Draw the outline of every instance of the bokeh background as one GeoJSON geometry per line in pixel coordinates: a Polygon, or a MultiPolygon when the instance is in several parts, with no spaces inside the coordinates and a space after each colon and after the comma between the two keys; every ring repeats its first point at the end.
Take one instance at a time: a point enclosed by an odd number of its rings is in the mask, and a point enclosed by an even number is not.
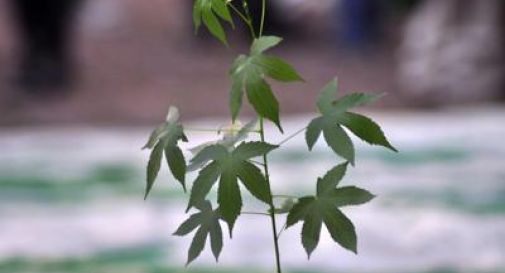
{"type": "MultiPolygon", "coordinates": [[[[169,105],[178,105],[184,121],[191,128],[216,128],[227,123],[228,67],[236,53],[247,52],[247,31],[240,27],[230,36],[232,47],[224,48],[204,31],[196,38],[191,21],[191,0],[0,0],[0,273],[93,272],[236,272],[255,273],[272,272],[273,257],[268,220],[252,216],[241,216],[233,240],[226,240],[220,263],[216,265],[208,249],[189,269],[184,266],[190,239],[170,236],[184,219],[185,196],[165,167],[149,201],[142,201],[148,153],[140,150],[151,129],[164,119],[169,105]]],[[[274,52],[292,62],[307,81],[303,84],[273,85],[281,102],[285,130],[291,133],[304,126],[315,113],[314,102],[320,87],[337,75],[341,92],[362,91],[388,94],[377,105],[359,110],[377,119],[400,152],[396,155],[358,142],[357,168],[351,170],[345,182],[370,189],[379,197],[367,206],[345,209],[357,226],[360,254],[356,256],[338,248],[325,232],[313,258],[308,262],[299,241],[300,226],[282,233],[282,257],[288,272],[422,273],[505,273],[505,108],[505,2],[493,0],[271,0],[267,33],[285,36],[285,43],[274,52]]],[[[272,156],[274,190],[284,194],[311,194],[314,189],[314,178],[339,161],[322,143],[309,155],[301,135],[272,156]]],[[[191,146],[220,137],[210,133],[190,132],[191,146]]],[[[283,138],[272,130],[267,139],[275,143],[283,138]]],[[[249,121],[252,112],[247,108],[241,120],[249,121]]],[[[259,205],[250,198],[252,208],[259,205]]]]}

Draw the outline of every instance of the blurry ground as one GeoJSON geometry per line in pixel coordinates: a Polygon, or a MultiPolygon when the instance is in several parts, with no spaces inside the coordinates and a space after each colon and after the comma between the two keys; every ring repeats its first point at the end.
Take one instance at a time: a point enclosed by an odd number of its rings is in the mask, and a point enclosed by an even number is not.
{"type": "MultiPolygon", "coordinates": [[[[179,238],[170,235],[184,219],[185,196],[177,182],[170,177],[165,164],[149,201],[143,202],[144,170],[147,152],[139,152],[149,128],[66,128],[20,128],[0,132],[0,273],[81,273],[230,272],[261,273],[270,272],[273,264],[271,239],[266,218],[244,215],[238,219],[233,241],[226,238],[220,264],[216,265],[208,247],[197,262],[191,265],[187,271],[183,267],[191,238],[179,238]]],[[[499,126],[505,111],[498,109],[465,109],[438,113],[370,113],[380,122],[394,144],[402,153],[396,154],[357,142],[357,168],[351,168],[343,183],[367,188],[379,197],[365,206],[343,209],[355,223],[359,237],[359,256],[337,247],[324,230],[319,247],[308,262],[299,241],[300,225],[283,233],[281,238],[282,258],[288,272],[369,273],[505,273],[505,172],[503,168],[505,128],[499,126]]],[[[271,155],[273,188],[276,194],[303,195],[313,193],[316,177],[340,160],[319,141],[312,153],[308,153],[303,137],[299,136],[271,155]]],[[[284,124],[285,131],[292,132],[308,121],[308,116],[288,118],[284,124]]],[[[264,205],[245,194],[245,210],[263,211],[264,205]]],[[[195,145],[216,136],[194,132],[187,135],[195,145]]],[[[213,126],[222,121],[207,120],[189,125],[193,127],[213,126]]],[[[280,141],[280,136],[270,133],[267,138],[274,143],[280,141]]],[[[191,173],[188,180],[192,181],[195,175],[191,173]]]]}
{"type": "MultiPolygon", "coordinates": [[[[16,41],[5,12],[4,1],[0,1],[0,125],[64,123],[126,124],[152,122],[163,117],[169,105],[178,105],[185,117],[220,116],[227,114],[227,96],[229,81],[226,74],[232,57],[238,52],[246,52],[246,41],[239,36],[235,37],[237,47],[227,50],[213,40],[194,39],[187,11],[180,3],[167,0],[150,1],[148,5],[132,0],[88,0],[81,14],[76,40],[78,67],[78,79],[75,86],[65,96],[39,97],[26,95],[12,87],[12,80],[16,65],[16,41]]],[[[381,103],[391,105],[398,101],[395,95],[395,65],[394,46],[381,45],[366,52],[358,52],[337,47],[330,32],[324,34],[310,30],[297,38],[289,39],[276,53],[290,60],[306,79],[307,84],[276,85],[275,89],[281,101],[283,113],[301,113],[313,111],[314,98],[320,88],[333,77],[338,76],[341,80],[342,91],[387,92],[391,94],[381,103]]],[[[316,21],[322,18],[312,18],[316,21]]]]}

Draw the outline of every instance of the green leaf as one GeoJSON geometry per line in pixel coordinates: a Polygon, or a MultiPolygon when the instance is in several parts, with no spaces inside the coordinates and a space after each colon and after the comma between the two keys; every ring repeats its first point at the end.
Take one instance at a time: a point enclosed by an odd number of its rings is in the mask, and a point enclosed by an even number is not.
{"type": "Polygon", "coordinates": [[[192,190],[191,191],[189,203],[186,212],[192,207],[193,207],[204,201],[206,197],[218,179],[221,173],[221,170],[218,162],[214,161],[201,170],[193,184],[192,190]]]}
{"type": "Polygon", "coordinates": [[[267,50],[276,46],[280,43],[281,43],[283,39],[279,37],[273,36],[262,36],[262,37],[255,39],[251,47],[251,54],[253,55],[257,55],[262,53],[267,50]]]}
{"type": "Polygon", "coordinates": [[[273,150],[277,149],[279,147],[278,145],[274,145],[264,142],[257,141],[255,142],[245,142],[241,143],[238,147],[234,149],[233,154],[235,158],[239,158],[240,159],[245,160],[260,156],[267,154],[273,150]]]}
{"type": "Polygon", "coordinates": [[[237,180],[237,176],[232,168],[226,169],[222,172],[219,185],[218,194],[218,202],[220,206],[223,219],[228,223],[230,231],[230,237],[231,237],[233,228],[237,218],[240,214],[242,206],[242,200],[239,186],[237,180]]]}
{"type": "Polygon", "coordinates": [[[147,185],[144,198],[146,200],[153,186],[159,171],[161,167],[161,162],[163,155],[163,144],[162,142],[158,142],[154,148],[151,154],[148,162],[147,171],[147,185]]]}
{"type": "Polygon", "coordinates": [[[200,214],[192,214],[186,221],[181,224],[173,235],[182,236],[184,236],[190,233],[200,225],[202,221],[202,217],[204,217],[200,214]]]}
{"type": "Polygon", "coordinates": [[[309,124],[307,128],[305,136],[307,145],[308,145],[310,151],[311,150],[312,150],[315,144],[319,138],[322,131],[323,124],[324,118],[320,117],[312,120],[309,124]]]}
{"type": "Polygon", "coordinates": [[[290,211],[287,217],[287,221],[286,224],[287,228],[291,227],[292,226],[298,222],[303,220],[306,214],[310,212],[311,207],[310,207],[312,203],[316,200],[315,197],[309,196],[305,197],[303,197],[298,199],[298,201],[293,207],[290,211]]]}
{"type": "Polygon", "coordinates": [[[346,131],[342,127],[343,125],[357,136],[366,142],[373,145],[380,145],[396,152],[396,150],[388,141],[378,124],[377,124],[367,117],[349,112],[346,112],[348,109],[372,102],[381,97],[380,95],[369,95],[360,93],[348,95],[336,100],[337,88],[337,81],[333,80],[322,89],[317,101],[317,106],[321,115],[310,122],[306,131],[306,141],[309,150],[312,150],[322,131],[326,142],[336,154],[342,157],[354,165],[355,155],[354,146],[346,131]]]}
{"type": "Polygon", "coordinates": [[[349,112],[345,112],[338,116],[339,123],[346,127],[358,137],[364,141],[372,145],[379,145],[387,148],[393,151],[398,152],[389,142],[386,138],[382,130],[379,125],[372,120],[364,116],[357,114],[349,112]]]}
{"type": "Polygon", "coordinates": [[[234,79],[238,79],[242,77],[245,73],[246,68],[248,67],[248,63],[250,60],[249,56],[244,55],[239,55],[234,61],[229,71],[230,76],[234,79]]]}
{"type": "Polygon", "coordinates": [[[193,214],[184,222],[181,225],[173,235],[184,236],[197,229],[188,252],[188,259],[187,264],[189,264],[199,256],[203,250],[208,237],[210,237],[211,248],[214,256],[217,261],[221,252],[223,244],[222,231],[219,221],[220,219],[220,209],[213,210],[209,201],[203,201],[198,207],[200,212],[193,214]]]}
{"type": "Polygon", "coordinates": [[[241,106],[242,108],[243,94],[243,81],[241,76],[239,79],[234,79],[232,85],[232,87],[230,93],[230,109],[232,117],[232,122],[235,122],[240,112],[241,106]]]}
{"type": "Polygon", "coordinates": [[[347,162],[337,166],[325,174],[324,178],[318,178],[317,188],[317,192],[316,196],[306,196],[299,199],[299,202],[294,205],[289,212],[287,218],[286,227],[288,228],[301,221],[303,222],[302,232],[301,237],[303,245],[309,258],[318,245],[322,224],[324,224],[329,232],[333,240],[344,248],[357,254],[357,238],[354,226],[351,221],[337,208],[344,206],[363,204],[373,199],[374,195],[363,189],[351,186],[336,188],[346,172],[347,162]]]}
{"type": "Polygon", "coordinates": [[[241,211],[242,205],[242,199],[240,189],[238,182],[240,181],[253,196],[268,204],[270,197],[270,188],[264,175],[259,169],[248,161],[250,157],[258,156],[267,153],[277,147],[268,143],[251,142],[247,143],[243,143],[233,151],[229,151],[225,147],[221,145],[222,148],[214,147],[212,148],[208,147],[206,151],[202,149],[201,155],[196,155],[202,160],[212,159],[212,162],[200,171],[192,187],[188,210],[196,205],[207,196],[209,192],[219,178],[218,201],[222,217],[229,225],[231,235],[235,222],[241,211]]]}
{"type": "Polygon", "coordinates": [[[223,44],[228,45],[227,43],[226,34],[221,23],[218,18],[220,18],[228,22],[233,26],[232,18],[226,2],[225,0],[196,0],[193,9],[193,21],[195,25],[195,32],[202,25],[202,21],[212,35],[222,42],[223,44]]]}
{"type": "Polygon", "coordinates": [[[194,171],[202,167],[211,160],[217,158],[222,157],[227,154],[227,150],[233,149],[238,142],[245,140],[250,133],[255,130],[255,129],[259,120],[255,119],[238,129],[240,125],[232,125],[232,129],[223,131],[225,132],[222,139],[217,141],[209,142],[199,145],[190,149],[192,153],[196,154],[194,158],[190,162],[190,164],[187,169],[189,171],[194,171]]]}
{"type": "Polygon", "coordinates": [[[227,46],[228,45],[225,32],[218,19],[214,14],[210,8],[211,7],[204,7],[202,14],[202,18],[204,23],[207,27],[211,34],[214,36],[224,44],[227,46]]]}
{"type": "Polygon", "coordinates": [[[264,80],[258,77],[248,77],[245,84],[246,86],[247,96],[249,101],[257,113],[261,116],[275,123],[281,132],[283,132],[280,122],[279,113],[279,104],[270,87],[264,80]]]}
{"type": "Polygon", "coordinates": [[[233,24],[232,17],[226,3],[226,0],[212,0],[212,10],[220,17],[224,20],[232,24],[233,24]]]}
{"type": "Polygon", "coordinates": [[[323,221],[332,238],[336,242],[344,248],[349,250],[357,254],[357,237],[353,223],[339,210],[330,204],[326,204],[322,210],[321,208],[323,221]]]}
{"type": "Polygon", "coordinates": [[[228,153],[228,151],[226,147],[221,144],[217,143],[205,147],[198,152],[190,161],[190,165],[187,169],[193,170],[197,169],[203,166],[209,162],[209,161],[219,159],[225,157],[228,153]]]}
{"type": "Polygon", "coordinates": [[[313,210],[311,214],[307,214],[304,219],[304,223],[302,229],[302,244],[306,251],[309,259],[312,253],[317,246],[319,242],[322,225],[322,220],[317,210],[313,210]]]}
{"type": "Polygon", "coordinates": [[[169,167],[172,173],[176,179],[180,182],[183,187],[184,191],[186,191],[185,180],[186,171],[187,167],[185,159],[183,154],[181,150],[178,146],[166,146],[165,149],[165,156],[169,167]]]}
{"type": "Polygon", "coordinates": [[[250,193],[258,199],[268,204],[271,199],[271,195],[269,190],[269,186],[267,181],[263,175],[260,169],[251,163],[246,161],[242,161],[240,165],[238,172],[238,176],[244,185],[249,191],[250,193]]]}
{"type": "Polygon", "coordinates": [[[220,224],[219,221],[215,221],[215,222],[211,224],[210,229],[211,249],[216,260],[217,261],[218,261],[220,253],[221,253],[223,245],[223,240],[222,229],[220,224]]]}
{"type": "Polygon", "coordinates": [[[383,96],[382,94],[378,95],[372,94],[357,93],[353,93],[345,96],[338,100],[333,103],[333,110],[336,112],[344,112],[352,108],[368,104],[374,102],[383,96]]]}
{"type": "Polygon", "coordinates": [[[352,186],[348,186],[346,187],[342,187],[337,189],[333,189],[326,194],[331,198],[334,205],[339,207],[364,204],[370,202],[375,196],[368,191],[363,189],[352,186]]]}
{"type": "Polygon", "coordinates": [[[354,146],[352,141],[344,130],[340,126],[336,125],[332,125],[327,121],[323,126],[323,134],[325,139],[327,143],[332,149],[336,154],[349,161],[354,166],[355,155],[354,146]]]}
{"type": "Polygon", "coordinates": [[[353,225],[347,217],[335,206],[324,199],[305,197],[303,203],[300,202],[294,206],[288,215],[287,226],[288,228],[300,221],[303,221],[302,234],[301,232],[302,243],[309,258],[318,245],[321,228],[322,227],[323,222],[331,235],[334,241],[343,247],[356,253],[357,240],[355,230],[353,225]]]}
{"type": "Polygon", "coordinates": [[[264,36],[254,41],[249,55],[240,55],[234,62],[229,72],[232,82],[232,87],[230,93],[230,102],[229,104],[233,122],[236,119],[242,106],[243,93],[246,92],[248,100],[255,110],[259,115],[270,120],[276,124],[282,132],[279,119],[279,104],[269,85],[266,80],[267,77],[281,82],[304,81],[292,66],[283,60],[277,57],[264,55],[263,52],[279,44],[282,39],[272,36],[264,36]]]}
{"type": "Polygon", "coordinates": [[[181,149],[177,146],[179,141],[187,141],[187,138],[184,133],[183,128],[178,122],[179,117],[179,113],[178,109],[174,107],[170,107],[167,117],[165,122],[158,126],[150,135],[149,139],[143,149],[152,149],[147,168],[147,183],[145,197],[146,199],[153,186],[161,167],[161,163],[164,151],[167,163],[174,177],[178,180],[185,190],[185,175],[187,168],[185,159],[181,149]]]}
{"type": "Polygon", "coordinates": [[[321,90],[321,91],[317,99],[317,106],[319,110],[322,114],[325,114],[332,113],[333,104],[336,99],[338,84],[336,79],[335,79],[331,81],[321,90]]]}
{"type": "Polygon", "coordinates": [[[144,145],[142,149],[153,149],[154,147],[158,142],[167,132],[167,128],[168,124],[166,123],[162,123],[164,124],[159,125],[151,134],[149,138],[147,143],[144,145]]]}
{"type": "Polygon", "coordinates": [[[348,163],[344,163],[339,165],[338,165],[333,168],[329,171],[327,172],[323,178],[318,180],[317,187],[317,194],[318,196],[322,196],[326,195],[337,187],[339,183],[345,175],[347,170],[348,163]]]}
{"type": "Polygon", "coordinates": [[[296,70],[289,64],[283,60],[279,58],[270,56],[260,55],[255,58],[253,58],[253,62],[262,68],[263,73],[264,73],[271,78],[279,81],[284,82],[303,81],[303,80],[296,70]]]}

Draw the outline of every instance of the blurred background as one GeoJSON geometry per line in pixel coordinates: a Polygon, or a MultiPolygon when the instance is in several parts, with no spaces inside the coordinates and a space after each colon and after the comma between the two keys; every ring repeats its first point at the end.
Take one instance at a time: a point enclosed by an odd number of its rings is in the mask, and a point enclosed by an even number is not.
{"type": "MultiPolygon", "coordinates": [[[[169,105],[177,105],[190,128],[215,128],[227,123],[228,67],[236,54],[246,52],[249,41],[243,26],[230,35],[232,48],[224,48],[204,31],[194,37],[191,19],[192,0],[0,0],[0,273],[71,272],[236,272],[255,273],[272,272],[273,262],[268,220],[249,216],[240,217],[234,241],[226,240],[220,265],[216,265],[208,250],[190,268],[183,267],[190,239],[170,236],[184,219],[185,196],[164,166],[150,201],[142,201],[147,153],[140,150],[151,129],[164,119],[169,105]]],[[[342,93],[357,91],[388,94],[378,104],[361,110],[379,122],[400,153],[394,154],[358,143],[358,167],[350,171],[345,183],[367,188],[379,196],[370,205],[346,210],[357,226],[360,254],[356,256],[339,249],[325,232],[312,260],[308,262],[299,241],[300,226],[284,233],[281,238],[283,258],[289,272],[422,273],[505,273],[505,107],[505,2],[496,0],[270,0],[266,32],[287,38],[274,53],[291,61],[306,80],[305,84],[273,85],[281,103],[285,131],[293,132],[304,126],[315,113],[314,102],[320,88],[337,75],[342,93]]],[[[274,191],[286,194],[312,194],[316,178],[339,161],[322,143],[309,155],[301,135],[272,156],[274,191]]],[[[193,146],[220,136],[201,132],[188,132],[193,146]]],[[[274,143],[284,138],[272,129],[268,139],[274,143]]],[[[257,16],[260,0],[251,0],[251,8],[257,16]]],[[[251,109],[245,109],[243,121],[251,117],[251,109]]],[[[249,196],[253,209],[259,205],[249,196]]]]}

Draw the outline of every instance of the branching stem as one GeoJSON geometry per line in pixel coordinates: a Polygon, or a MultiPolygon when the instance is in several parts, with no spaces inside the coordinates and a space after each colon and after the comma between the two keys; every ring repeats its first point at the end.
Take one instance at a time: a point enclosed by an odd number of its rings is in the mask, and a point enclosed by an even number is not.
{"type": "Polygon", "coordinates": [[[255,29],[254,28],[253,24],[253,20],[249,10],[247,1],[246,0],[242,0],[243,6],[245,13],[244,18],[245,16],[245,20],[244,21],[248,27],[250,31],[250,33],[253,39],[255,39],[257,38],[255,29]]]}
{"type": "Polygon", "coordinates": [[[249,20],[238,8],[233,5],[234,4],[230,2],[229,5],[234,12],[245,22],[249,22],[249,20]]]}
{"type": "MultiPolygon", "coordinates": [[[[270,179],[268,164],[268,159],[267,154],[263,155],[264,170],[266,179],[269,186],[270,197],[269,204],[270,208],[269,213],[271,220],[272,226],[272,230],[274,242],[275,253],[277,273],[282,273],[281,265],[280,260],[280,253],[278,240],[278,236],[276,220],[275,215],[275,208],[272,193],[270,179]]],[[[264,118],[260,116],[259,122],[260,120],[260,131],[261,141],[265,142],[264,118]]]]}
{"type": "Polygon", "coordinates": [[[286,228],[287,227],[287,223],[285,223],[278,233],[277,235],[278,239],[286,228]]]}

